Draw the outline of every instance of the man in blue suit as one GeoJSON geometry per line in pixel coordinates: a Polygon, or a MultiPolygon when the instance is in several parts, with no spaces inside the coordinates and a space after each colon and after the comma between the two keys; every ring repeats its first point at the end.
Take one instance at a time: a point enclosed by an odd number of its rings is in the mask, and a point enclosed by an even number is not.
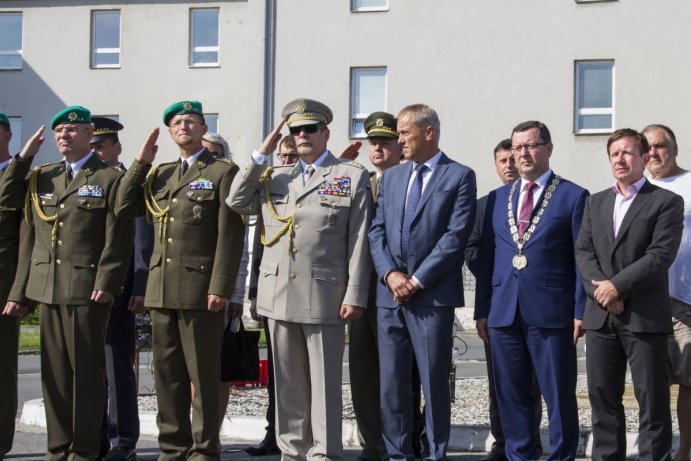
{"type": "Polygon", "coordinates": [[[425,399],[425,426],[430,448],[429,459],[438,460],[445,459],[450,433],[450,396],[448,382],[452,357],[452,328],[454,321],[454,307],[464,304],[461,272],[463,253],[473,226],[476,210],[476,191],[475,174],[471,169],[448,158],[439,148],[440,123],[436,112],[428,106],[417,104],[403,108],[398,116],[397,131],[404,158],[411,161],[391,168],[383,174],[378,197],[378,205],[369,235],[372,256],[379,280],[377,291],[378,335],[380,374],[388,378],[381,381],[381,413],[383,437],[390,459],[412,459],[412,417],[413,413],[411,375],[413,353],[417,361],[425,399]]]}
{"type": "Polygon", "coordinates": [[[483,340],[491,342],[497,396],[505,439],[506,456],[512,460],[536,460],[534,407],[531,377],[534,369],[548,409],[550,441],[550,460],[574,460],[578,442],[578,423],[576,397],[576,343],[579,336],[586,297],[575,265],[574,244],[577,238],[587,191],[555,174],[550,168],[549,161],[553,147],[548,128],[540,122],[528,121],[514,127],[511,139],[512,147],[521,179],[498,189],[490,194],[493,207],[487,210],[480,240],[480,264],[477,282],[475,315],[478,331],[483,340]]]}

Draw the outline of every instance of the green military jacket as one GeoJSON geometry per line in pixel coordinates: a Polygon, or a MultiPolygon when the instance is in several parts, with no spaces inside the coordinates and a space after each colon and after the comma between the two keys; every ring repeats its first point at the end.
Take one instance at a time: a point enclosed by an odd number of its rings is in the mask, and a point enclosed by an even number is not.
{"type": "MultiPolygon", "coordinates": [[[[118,219],[114,212],[116,193],[121,175],[120,171],[91,154],[72,181],[66,185],[64,160],[39,167],[37,174],[34,201],[38,201],[43,217],[51,220],[42,219],[34,202],[29,215],[31,224],[23,224],[18,271],[9,299],[20,302],[31,300],[48,304],[88,305],[93,291],[99,290],[116,295],[120,293],[131,255],[133,228],[131,219],[118,219]]],[[[15,181],[25,177],[27,161],[17,159],[10,164],[5,173],[15,181]]]]}
{"type": "Polygon", "coordinates": [[[141,214],[145,212],[152,218],[155,228],[155,242],[151,259],[145,299],[146,307],[178,309],[207,309],[207,294],[212,294],[230,298],[233,292],[243,250],[245,228],[240,216],[228,208],[224,202],[238,168],[231,160],[215,158],[205,149],[179,180],[179,161],[161,164],[145,184],[150,167],[135,160],[124,176],[118,196],[117,213],[121,215],[141,214]],[[144,201],[149,190],[154,203],[150,199],[148,207],[144,201]],[[151,209],[155,212],[168,211],[160,217],[152,216],[151,209]]]}

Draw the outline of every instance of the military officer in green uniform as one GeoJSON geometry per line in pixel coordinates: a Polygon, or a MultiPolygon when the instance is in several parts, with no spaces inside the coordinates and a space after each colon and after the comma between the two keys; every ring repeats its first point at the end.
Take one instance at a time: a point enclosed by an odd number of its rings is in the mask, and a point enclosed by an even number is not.
{"type": "Polygon", "coordinates": [[[180,156],[178,160],[152,167],[157,151],[158,128],[152,132],[124,177],[118,196],[118,213],[126,215],[146,212],[155,224],[155,238],[144,304],[151,309],[155,379],[158,402],[159,460],[219,460],[219,406],[220,364],[224,310],[233,291],[243,249],[245,229],[240,216],[230,210],[224,202],[238,167],[227,158],[214,158],[202,144],[202,139],[207,130],[201,103],[197,101],[181,101],[164,110],[163,119],[171,138],[179,147],[180,156]],[[191,400],[190,383],[196,387],[195,398],[191,400]],[[189,416],[192,404],[192,423],[189,416]]]}
{"type": "MultiPolygon", "coordinates": [[[[40,310],[41,358],[41,376],[47,424],[46,460],[96,460],[99,454],[99,430],[105,399],[105,366],[104,347],[106,326],[111,304],[115,295],[119,294],[131,253],[132,238],[122,238],[132,232],[131,221],[116,218],[114,211],[116,193],[121,171],[107,165],[91,152],[90,141],[93,134],[89,110],[80,106],[70,106],[58,112],[51,121],[57,148],[64,158],[60,161],[35,168],[29,177],[24,213],[27,224],[22,230],[18,272],[9,297],[8,307],[37,302],[40,310]]],[[[16,181],[23,180],[37,148],[22,151],[4,172],[16,181]]]]}
{"type": "Polygon", "coordinates": [[[287,104],[282,113],[284,118],[252,156],[252,164],[234,181],[227,203],[238,213],[263,215],[262,242],[265,246],[260,270],[257,294],[257,312],[268,319],[273,352],[276,393],[276,428],[277,442],[284,460],[324,459],[333,460],[343,458],[341,381],[345,321],[361,316],[366,306],[371,267],[367,237],[371,210],[368,172],[360,165],[339,160],[326,149],[332,113],[328,107],[314,100],[298,99],[287,104]],[[281,137],[280,131],[285,121],[288,125],[301,160],[296,165],[267,168],[269,159],[281,137]]]}
{"type": "MultiPolygon", "coordinates": [[[[380,382],[377,337],[377,322],[376,293],[377,279],[376,272],[372,271],[367,309],[362,317],[351,322],[350,329],[349,365],[353,406],[363,449],[357,459],[375,461],[389,459],[381,431],[379,387],[380,382]]],[[[364,125],[368,140],[369,160],[377,171],[369,178],[373,198],[376,203],[380,180],[386,169],[399,164],[402,156],[398,143],[397,120],[394,115],[384,112],[374,112],[366,118],[364,125]]]]}

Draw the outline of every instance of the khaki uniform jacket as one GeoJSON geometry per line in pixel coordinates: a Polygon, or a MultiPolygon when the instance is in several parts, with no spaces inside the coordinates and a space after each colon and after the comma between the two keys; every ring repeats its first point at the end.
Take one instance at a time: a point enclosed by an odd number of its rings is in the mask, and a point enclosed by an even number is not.
{"type": "MultiPolygon", "coordinates": [[[[40,167],[36,189],[44,214],[48,216],[57,215],[54,238],[52,234],[54,227],[53,223],[42,221],[33,205],[31,209],[32,226],[23,225],[18,270],[9,300],[24,302],[28,299],[47,304],[89,305],[92,291],[98,290],[117,295],[121,292],[132,249],[132,222],[128,219],[117,219],[114,213],[115,197],[121,174],[119,170],[108,165],[92,154],[68,186],[66,186],[64,161],[48,164],[40,167]]],[[[16,160],[12,162],[5,173],[15,180],[25,177],[27,161],[16,160]]]]}
{"type": "MultiPolygon", "coordinates": [[[[169,207],[167,224],[162,228],[162,223],[154,217],[154,247],[151,259],[145,299],[146,307],[177,309],[206,309],[208,293],[230,298],[233,292],[244,245],[244,226],[240,216],[225,205],[224,199],[239,168],[231,160],[214,158],[206,149],[189,168],[183,177],[178,180],[179,170],[179,161],[161,164],[156,174],[152,189],[158,206],[163,209],[169,207]]],[[[124,176],[118,197],[117,214],[140,214],[144,212],[143,185],[150,167],[142,164],[135,160],[124,176]]]]}
{"type": "MultiPolygon", "coordinates": [[[[371,197],[368,172],[359,165],[349,162],[341,162],[330,153],[304,186],[301,165],[276,167],[269,182],[270,196],[280,217],[294,214],[294,229],[291,246],[288,234],[281,237],[274,245],[265,247],[260,267],[257,298],[257,310],[259,314],[277,320],[313,324],[341,324],[339,313],[342,303],[366,308],[371,269],[367,232],[371,217],[371,197]],[[335,186],[345,192],[343,196],[331,195],[335,186]]],[[[263,184],[259,180],[267,165],[252,164],[233,183],[227,202],[237,213],[256,214],[261,212],[267,239],[274,238],[283,223],[276,219],[267,206],[263,184]]]]}

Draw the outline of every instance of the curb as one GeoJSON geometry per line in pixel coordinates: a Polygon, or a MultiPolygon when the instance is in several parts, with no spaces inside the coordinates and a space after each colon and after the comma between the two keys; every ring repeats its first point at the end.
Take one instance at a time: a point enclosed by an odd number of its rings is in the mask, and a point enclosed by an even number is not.
{"type": "MultiPolygon", "coordinates": [[[[492,445],[493,439],[487,426],[472,426],[452,425],[448,449],[452,451],[471,452],[488,452],[492,445]]],[[[221,438],[242,442],[255,443],[263,439],[265,432],[266,419],[257,417],[229,416],[224,419],[221,429],[221,438]]],[[[45,411],[42,398],[24,402],[20,420],[22,424],[46,428],[46,422],[45,411]]],[[[146,436],[157,437],[156,413],[151,411],[140,411],[140,434],[146,436]]],[[[355,421],[349,420],[343,420],[342,439],[345,448],[354,448],[359,446],[357,427],[355,421]]],[[[581,427],[580,431],[577,455],[590,457],[592,448],[592,437],[590,429],[581,427]]],[[[635,433],[627,433],[627,459],[631,458],[636,459],[638,455],[637,444],[639,435],[635,433]]],[[[549,434],[543,430],[541,434],[543,447],[549,447],[549,434]]],[[[673,449],[677,449],[679,442],[679,436],[675,434],[673,440],[673,449]]]]}

